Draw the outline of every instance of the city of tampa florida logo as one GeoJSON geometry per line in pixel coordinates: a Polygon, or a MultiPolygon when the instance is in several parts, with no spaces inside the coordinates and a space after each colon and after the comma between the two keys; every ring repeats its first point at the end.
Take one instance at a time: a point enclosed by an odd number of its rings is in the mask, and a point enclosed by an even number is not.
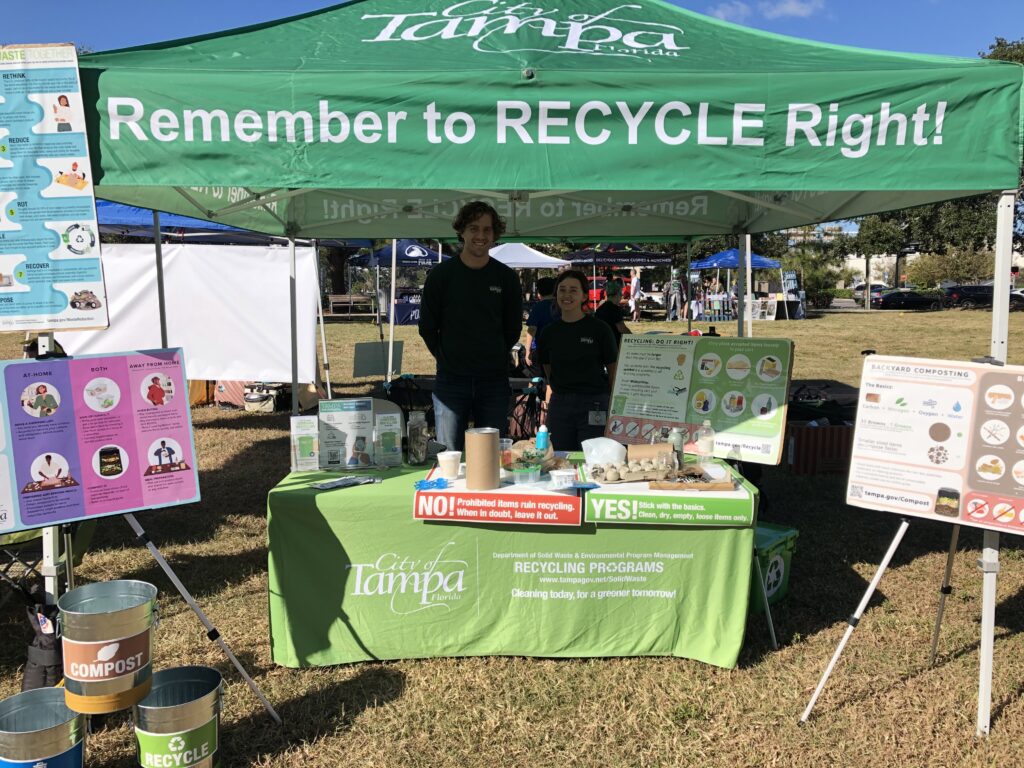
{"type": "Polygon", "coordinates": [[[381,554],[373,563],[353,563],[347,566],[351,571],[351,586],[350,597],[387,597],[391,611],[396,614],[409,614],[436,608],[451,610],[452,602],[460,600],[466,589],[465,582],[468,565],[467,561],[446,557],[446,553],[456,542],[448,541],[435,556],[425,559],[413,558],[392,552],[381,554]]]}
{"type": "Polygon", "coordinates": [[[512,0],[466,0],[449,6],[441,11],[364,15],[361,19],[380,22],[374,36],[364,38],[363,42],[380,42],[470,39],[474,50],[483,53],[505,53],[515,51],[526,51],[640,58],[652,56],[679,56],[678,51],[688,49],[681,42],[685,32],[677,26],[631,18],[633,11],[642,10],[644,6],[633,4],[619,5],[601,12],[566,14],[557,8],[547,10],[529,3],[512,0]],[[529,47],[528,36],[538,35],[553,40],[554,46],[529,47]],[[515,37],[521,33],[522,45],[516,45],[515,37]]]}

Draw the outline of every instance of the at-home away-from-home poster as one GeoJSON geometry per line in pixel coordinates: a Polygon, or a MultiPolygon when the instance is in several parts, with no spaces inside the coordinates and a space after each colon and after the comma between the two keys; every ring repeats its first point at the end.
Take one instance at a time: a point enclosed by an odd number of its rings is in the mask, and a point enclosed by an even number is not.
{"type": "Polygon", "coordinates": [[[73,358],[1,362],[0,412],[4,421],[0,436],[0,533],[76,521],[86,518],[193,502],[200,498],[182,350],[170,349],[73,358]]]}

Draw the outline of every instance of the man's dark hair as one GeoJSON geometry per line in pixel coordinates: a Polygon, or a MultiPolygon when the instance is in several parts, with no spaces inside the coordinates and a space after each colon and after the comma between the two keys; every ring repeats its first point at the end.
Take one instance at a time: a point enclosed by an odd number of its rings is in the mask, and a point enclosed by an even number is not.
{"type": "Polygon", "coordinates": [[[542,277],[537,282],[537,291],[540,296],[550,296],[554,291],[555,279],[550,277],[542,277]]]}
{"type": "Polygon", "coordinates": [[[504,235],[506,228],[505,222],[499,215],[495,208],[483,201],[473,201],[465,205],[460,209],[452,223],[452,227],[458,235],[460,241],[465,230],[469,224],[486,214],[490,215],[492,222],[495,240],[499,239],[504,235]]]}

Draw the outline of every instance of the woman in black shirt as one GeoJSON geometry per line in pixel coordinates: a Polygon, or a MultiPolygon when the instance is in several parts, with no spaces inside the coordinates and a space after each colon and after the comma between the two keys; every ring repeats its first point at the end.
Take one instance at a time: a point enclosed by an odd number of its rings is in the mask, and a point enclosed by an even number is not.
{"type": "Polygon", "coordinates": [[[582,310],[587,297],[587,277],[579,270],[567,270],[558,276],[555,287],[555,300],[561,317],[543,329],[538,340],[537,358],[543,366],[551,393],[546,422],[551,435],[551,442],[556,450],[578,450],[582,441],[603,435],[607,414],[610,388],[614,377],[617,349],[614,337],[608,325],[582,310]]]}

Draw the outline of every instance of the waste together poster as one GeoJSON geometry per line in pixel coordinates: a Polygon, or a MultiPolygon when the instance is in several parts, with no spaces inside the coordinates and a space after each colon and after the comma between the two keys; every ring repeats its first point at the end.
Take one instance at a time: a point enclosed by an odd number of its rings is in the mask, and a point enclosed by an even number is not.
{"type": "Polygon", "coordinates": [[[94,517],[193,502],[200,498],[182,350],[170,349],[95,356],[0,362],[0,413],[4,419],[0,435],[0,534],[94,517]]]}
{"type": "Polygon", "coordinates": [[[73,45],[0,46],[0,331],[39,330],[106,329],[108,322],[93,185],[76,51],[73,45]]]}
{"type": "Polygon", "coordinates": [[[996,366],[977,363],[873,355],[865,358],[846,499],[849,505],[1015,533],[1024,533],[1024,366],[996,366]]]}
{"type": "Polygon", "coordinates": [[[663,428],[683,427],[686,441],[692,442],[695,430],[707,419],[716,432],[714,456],[764,464],[778,464],[781,458],[794,346],[790,340],[647,335],[623,336],[605,434],[623,443],[646,443],[663,428]]]}

